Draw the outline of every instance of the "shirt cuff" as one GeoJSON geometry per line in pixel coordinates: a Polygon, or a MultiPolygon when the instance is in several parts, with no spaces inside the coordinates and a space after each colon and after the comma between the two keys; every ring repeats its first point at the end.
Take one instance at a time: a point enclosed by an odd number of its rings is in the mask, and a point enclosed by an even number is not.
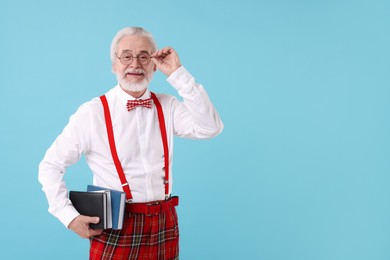
{"type": "Polygon", "coordinates": [[[68,228],[69,228],[69,224],[78,216],[81,214],[72,206],[68,206],[64,208],[58,216],[58,219],[68,228]]]}
{"type": "Polygon", "coordinates": [[[188,72],[184,66],[181,66],[168,77],[167,80],[176,90],[180,91],[188,92],[194,84],[188,84],[190,83],[194,83],[194,77],[188,72]]]}

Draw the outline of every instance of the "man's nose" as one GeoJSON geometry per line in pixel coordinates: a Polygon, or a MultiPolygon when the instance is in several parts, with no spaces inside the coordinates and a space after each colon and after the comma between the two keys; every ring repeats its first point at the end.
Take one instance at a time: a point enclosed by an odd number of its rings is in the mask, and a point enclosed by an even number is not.
{"type": "Polygon", "coordinates": [[[141,67],[141,65],[139,61],[138,57],[133,57],[133,58],[130,63],[129,65],[132,67],[136,68],[141,67]]]}

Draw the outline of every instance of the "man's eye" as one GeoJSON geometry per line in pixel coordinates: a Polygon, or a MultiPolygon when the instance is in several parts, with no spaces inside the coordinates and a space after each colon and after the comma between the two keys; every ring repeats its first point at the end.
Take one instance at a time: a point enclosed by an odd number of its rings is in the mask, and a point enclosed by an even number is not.
{"type": "Polygon", "coordinates": [[[122,59],[132,59],[132,56],[130,55],[122,55],[122,59]]]}
{"type": "Polygon", "coordinates": [[[139,58],[141,60],[148,60],[149,58],[149,56],[147,55],[140,55],[139,58]]]}

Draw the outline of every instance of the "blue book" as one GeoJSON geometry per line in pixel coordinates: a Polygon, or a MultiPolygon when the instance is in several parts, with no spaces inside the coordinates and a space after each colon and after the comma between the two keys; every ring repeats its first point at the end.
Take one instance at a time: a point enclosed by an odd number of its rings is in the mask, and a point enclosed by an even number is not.
{"type": "Polygon", "coordinates": [[[117,229],[122,229],[124,216],[125,208],[125,193],[120,191],[110,189],[93,185],[88,185],[87,187],[87,191],[109,191],[111,194],[111,202],[112,224],[112,229],[119,230],[117,229]]]}

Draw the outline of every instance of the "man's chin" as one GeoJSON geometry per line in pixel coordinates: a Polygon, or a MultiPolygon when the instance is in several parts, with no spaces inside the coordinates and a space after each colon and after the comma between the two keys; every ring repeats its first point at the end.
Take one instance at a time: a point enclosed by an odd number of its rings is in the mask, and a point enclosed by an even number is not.
{"type": "Polygon", "coordinates": [[[120,85],[124,90],[132,92],[142,92],[146,90],[148,86],[148,82],[146,81],[144,81],[139,83],[125,82],[120,82],[120,85]]]}
{"type": "Polygon", "coordinates": [[[134,79],[130,80],[125,77],[124,79],[122,76],[117,76],[117,77],[119,84],[123,90],[127,92],[131,92],[136,93],[143,92],[147,89],[150,82],[151,78],[144,77],[143,79],[135,80],[134,79]]]}

